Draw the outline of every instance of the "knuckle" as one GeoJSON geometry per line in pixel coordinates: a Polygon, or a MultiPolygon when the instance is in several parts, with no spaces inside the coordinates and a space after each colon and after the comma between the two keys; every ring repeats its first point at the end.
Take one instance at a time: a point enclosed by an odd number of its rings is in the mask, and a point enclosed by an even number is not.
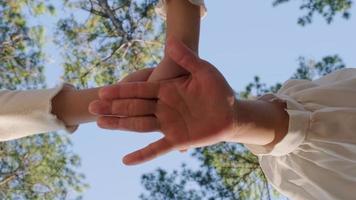
{"type": "Polygon", "coordinates": [[[151,143],[153,144],[149,144],[147,147],[148,151],[148,153],[152,158],[154,158],[158,156],[158,151],[157,147],[155,143],[151,143]]]}
{"type": "Polygon", "coordinates": [[[135,131],[139,131],[138,130],[139,124],[138,126],[139,122],[138,120],[133,120],[129,119],[127,120],[128,126],[129,128],[135,131]]]}
{"type": "Polygon", "coordinates": [[[155,103],[151,101],[141,101],[140,104],[139,108],[141,111],[141,113],[139,114],[144,115],[149,115],[154,114],[155,110],[155,103]]]}
{"type": "Polygon", "coordinates": [[[127,104],[126,109],[127,112],[126,112],[128,116],[132,116],[135,115],[135,109],[137,104],[137,100],[131,100],[133,101],[129,101],[127,104]]]}
{"type": "Polygon", "coordinates": [[[159,124],[157,120],[155,118],[151,117],[149,121],[150,132],[151,131],[155,131],[159,130],[159,124]]]}
{"type": "Polygon", "coordinates": [[[157,104],[154,102],[152,102],[150,106],[150,109],[153,114],[155,114],[157,111],[157,104]]]}
{"type": "Polygon", "coordinates": [[[122,125],[121,120],[119,119],[112,119],[111,123],[114,128],[123,128],[121,127],[122,125]]]}
{"type": "Polygon", "coordinates": [[[124,114],[123,112],[127,111],[124,109],[124,105],[123,105],[122,101],[117,101],[113,104],[112,109],[112,114],[119,115],[124,114]]]}
{"type": "Polygon", "coordinates": [[[132,122],[135,130],[140,131],[144,131],[145,129],[145,125],[144,120],[140,119],[141,120],[137,120],[136,124],[135,122],[132,122]]]}
{"type": "Polygon", "coordinates": [[[114,101],[111,107],[111,113],[114,114],[119,114],[122,109],[121,108],[121,103],[118,101],[114,101]]]}

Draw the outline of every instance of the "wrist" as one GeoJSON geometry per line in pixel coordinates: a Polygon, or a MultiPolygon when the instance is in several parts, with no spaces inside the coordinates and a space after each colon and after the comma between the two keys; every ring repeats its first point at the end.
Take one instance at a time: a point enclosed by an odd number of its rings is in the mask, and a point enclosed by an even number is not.
{"type": "Polygon", "coordinates": [[[82,90],[78,90],[68,89],[68,87],[64,87],[52,100],[52,113],[67,126],[75,126],[79,124],[88,122],[95,121],[97,117],[91,114],[88,110],[89,105],[93,100],[99,99],[98,92],[99,88],[95,88],[82,90]]]}
{"type": "Polygon", "coordinates": [[[274,139],[269,143],[264,146],[271,147],[272,147],[278,143],[285,137],[288,132],[289,126],[289,115],[286,110],[287,106],[286,102],[280,99],[279,100],[276,96],[269,94],[271,95],[266,95],[261,98],[261,101],[263,101],[268,104],[269,104],[273,111],[274,133],[274,139]]]}
{"type": "Polygon", "coordinates": [[[69,100],[72,95],[73,97],[74,91],[74,89],[69,89],[71,88],[66,85],[64,85],[62,89],[57,95],[53,97],[52,102],[52,108],[51,112],[60,120],[65,124],[68,125],[68,120],[67,122],[69,109],[68,106],[70,104],[69,100]]]}
{"type": "Polygon", "coordinates": [[[158,81],[170,79],[174,78],[187,74],[187,71],[186,71],[171,59],[170,57],[166,56],[165,56],[154,70],[150,76],[148,80],[149,81],[158,81]]]}
{"type": "Polygon", "coordinates": [[[230,136],[228,142],[247,143],[245,144],[266,145],[275,144],[283,138],[287,131],[288,127],[288,115],[284,110],[285,106],[284,104],[265,101],[263,100],[236,100],[234,107],[234,119],[233,132],[230,136]]]}

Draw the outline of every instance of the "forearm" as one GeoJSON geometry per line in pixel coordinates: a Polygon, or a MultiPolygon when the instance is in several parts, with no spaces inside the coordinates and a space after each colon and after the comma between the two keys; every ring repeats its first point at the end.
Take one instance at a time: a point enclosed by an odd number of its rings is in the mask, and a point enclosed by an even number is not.
{"type": "Polygon", "coordinates": [[[52,103],[52,113],[54,114],[68,126],[77,125],[82,123],[91,122],[96,120],[95,116],[89,113],[88,109],[89,103],[99,98],[98,93],[99,88],[91,88],[93,89],[77,90],[63,90],[53,98],[52,103]]]}
{"type": "MultiPolygon", "coordinates": [[[[166,0],[167,11],[166,24],[167,28],[166,35],[167,38],[174,37],[182,42],[198,54],[199,41],[200,27],[200,7],[195,5],[191,3],[187,0],[166,0]]],[[[172,78],[179,76],[187,73],[167,56],[164,56],[162,62],[155,70],[150,77],[148,81],[153,81],[172,78]]]]}
{"type": "Polygon", "coordinates": [[[273,146],[281,140],[286,135],[288,130],[289,116],[285,110],[286,106],[284,102],[272,102],[261,100],[256,100],[254,101],[237,101],[235,108],[236,118],[236,129],[234,137],[231,140],[231,142],[236,142],[240,143],[260,145],[273,146]]]}
{"type": "Polygon", "coordinates": [[[198,53],[199,42],[200,28],[200,7],[191,3],[187,0],[167,0],[167,17],[166,21],[167,25],[167,38],[172,36],[181,41],[191,49],[198,53]]]}

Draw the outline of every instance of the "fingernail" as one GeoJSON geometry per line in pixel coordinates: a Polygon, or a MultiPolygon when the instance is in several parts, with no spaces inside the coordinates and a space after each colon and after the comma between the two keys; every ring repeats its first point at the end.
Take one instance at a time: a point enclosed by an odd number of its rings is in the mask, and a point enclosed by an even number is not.
{"type": "Polygon", "coordinates": [[[95,101],[91,103],[90,102],[89,108],[89,112],[93,114],[111,114],[111,104],[108,102],[106,102],[98,100],[96,101],[95,101]]]}
{"type": "Polygon", "coordinates": [[[89,106],[88,110],[89,112],[90,113],[95,115],[98,114],[99,110],[98,109],[97,103],[98,105],[98,101],[94,101],[90,103],[89,106]]]}
{"type": "Polygon", "coordinates": [[[125,165],[130,166],[134,165],[132,161],[132,158],[131,160],[129,156],[125,156],[122,160],[122,161],[125,165]]]}

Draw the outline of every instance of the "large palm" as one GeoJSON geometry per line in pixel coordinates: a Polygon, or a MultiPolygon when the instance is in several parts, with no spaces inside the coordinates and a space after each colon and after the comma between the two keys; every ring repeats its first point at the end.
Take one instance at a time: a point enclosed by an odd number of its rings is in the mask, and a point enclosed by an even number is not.
{"type": "Polygon", "coordinates": [[[128,130],[140,132],[146,132],[158,130],[164,134],[163,138],[151,144],[144,148],[126,156],[124,160],[125,164],[135,164],[150,160],[155,157],[175,149],[179,150],[210,145],[219,142],[228,140],[234,129],[234,111],[235,100],[233,91],[219,71],[213,66],[207,62],[200,59],[187,48],[173,39],[169,44],[170,49],[169,54],[173,60],[190,72],[190,74],[185,76],[169,80],[158,82],[138,82],[124,83],[112,86],[102,89],[100,93],[101,101],[94,102],[91,106],[91,110],[97,114],[106,115],[99,118],[98,123],[101,128],[128,130]]]}

